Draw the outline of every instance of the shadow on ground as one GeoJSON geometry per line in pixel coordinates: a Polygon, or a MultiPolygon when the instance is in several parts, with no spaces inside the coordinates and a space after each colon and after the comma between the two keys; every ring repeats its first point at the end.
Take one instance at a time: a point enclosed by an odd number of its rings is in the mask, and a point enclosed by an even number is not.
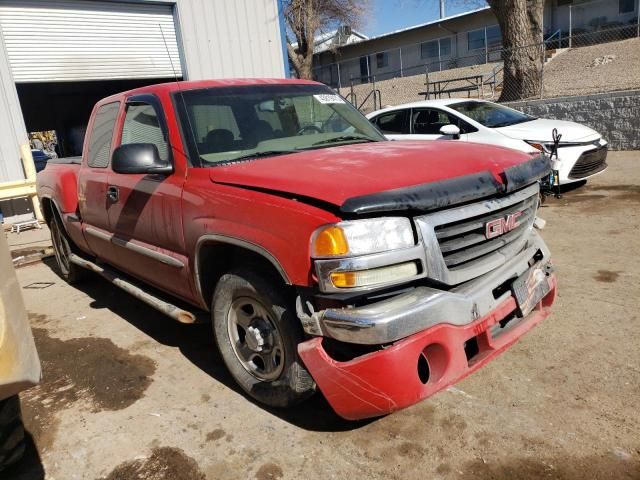
{"type": "Polygon", "coordinates": [[[25,431],[25,438],[26,448],[23,458],[16,464],[5,470],[0,473],[0,478],[4,479],[19,480],[44,480],[45,476],[44,468],[42,464],[41,459],[31,434],[25,431]]]}
{"type": "MultiPolygon", "coordinates": [[[[355,422],[345,420],[338,416],[320,393],[298,406],[287,409],[270,408],[256,402],[242,391],[228,372],[214,342],[212,328],[208,321],[189,325],[180,323],[167,317],[94,274],[87,272],[86,278],[78,285],[73,286],[93,298],[90,307],[94,309],[108,309],[154,340],[164,345],[177,348],[190,362],[217,381],[234,391],[242,395],[249,401],[283,420],[306,430],[332,432],[354,430],[368,424],[371,420],[355,422]]],[[[43,262],[59,276],[55,258],[47,258],[43,262]]]]}

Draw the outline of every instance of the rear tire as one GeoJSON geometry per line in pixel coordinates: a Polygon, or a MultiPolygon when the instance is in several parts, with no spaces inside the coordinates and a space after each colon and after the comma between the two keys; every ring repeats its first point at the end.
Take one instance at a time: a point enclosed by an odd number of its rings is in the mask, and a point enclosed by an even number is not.
{"type": "Polygon", "coordinates": [[[21,414],[18,394],[7,399],[0,401],[0,471],[21,459],[24,453],[25,447],[25,434],[21,414]]]}
{"type": "Polygon", "coordinates": [[[271,407],[290,407],[310,397],[315,392],[315,383],[298,356],[297,345],[304,339],[300,323],[292,308],[292,302],[287,302],[280,282],[271,279],[268,275],[256,273],[247,269],[238,269],[221,276],[214,292],[212,306],[212,317],[215,339],[225,364],[235,380],[245,392],[258,401],[271,407]]]}
{"type": "Polygon", "coordinates": [[[58,216],[54,213],[53,218],[49,226],[51,233],[52,242],[57,265],[61,275],[69,284],[73,284],[77,283],[81,280],[84,273],[83,269],[71,262],[70,257],[73,252],[72,247],[72,243],[65,231],[58,216]]]}

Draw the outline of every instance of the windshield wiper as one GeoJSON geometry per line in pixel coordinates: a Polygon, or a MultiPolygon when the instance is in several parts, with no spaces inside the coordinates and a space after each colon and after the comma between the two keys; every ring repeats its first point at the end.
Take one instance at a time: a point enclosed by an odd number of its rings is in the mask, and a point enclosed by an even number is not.
{"type": "Polygon", "coordinates": [[[498,128],[503,127],[510,126],[531,121],[536,120],[535,116],[530,118],[515,120],[513,121],[503,122],[492,125],[488,128],[498,128]]]}
{"type": "Polygon", "coordinates": [[[286,154],[299,153],[299,151],[295,150],[268,150],[262,151],[255,152],[230,159],[220,163],[231,163],[237,161],[266,157],[286,154]]]}
{"type": "Polygon", "coordinates": [[[379,141],[368,137],[356,135],[342,135],[337,137],[334,137],[316,142],[310,145],[312,147],[327,144],[355,140],[366,142],[375,142],[379,141]]]}

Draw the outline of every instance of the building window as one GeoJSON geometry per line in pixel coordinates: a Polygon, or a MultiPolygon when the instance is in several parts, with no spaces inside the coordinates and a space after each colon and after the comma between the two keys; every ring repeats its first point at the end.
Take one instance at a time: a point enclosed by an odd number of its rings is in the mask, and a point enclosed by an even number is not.
{"type": "Polygon", "coordinates": [[[451,54],[451,38],[442,38],[444,39],[440,39],[440,55],[441,57],[450,56],[451,54]]]}
{"type": "Polygon", "coordinates": [[[438,41],[430,41],[421,44],[421,58],[423,59],[438,58],[438,41]]]}
{"type": "Polygon", "coordinates": [[[468,50],[484,49],[485,45],[485,29],[480,29],[482,30],[477,30],[468,32],[468,50]]]}
{"type": "Polygon", "coordinates": [[[421,59],[430,59],[448,56],[452,55],[451,54],[451,38],[444,38],[436,40],[430,41],[421,44],[421,59]]]}
{"type": "Polygon", "coordinates": [[[619,12],[620,14],[633,13],[635,10],[635,0],[619,0],[619,12]]]}
{"type": "Polygon", "coordinates": [[[501,47],[501,31],[499,25],[495,25],[484,29],[482,29],[468,32],[468,50],[476,50],[485,48],[485,34],[486,36],[486,40],[489,48],[501,47]]]}
{"type": "Polygon", "coordinates": [[[496,25],[486,29],[486,34],[488,46],[490,48],[500,47],[502,43],[500,26],[496,25]]]}
{"type": "Polygon", "coordinates": [[[377,53],[376,56],[376,67],[379,69],[384,68],[388,66],[388,54],[387,52],[383,52],[381,53],[377,53]]]}

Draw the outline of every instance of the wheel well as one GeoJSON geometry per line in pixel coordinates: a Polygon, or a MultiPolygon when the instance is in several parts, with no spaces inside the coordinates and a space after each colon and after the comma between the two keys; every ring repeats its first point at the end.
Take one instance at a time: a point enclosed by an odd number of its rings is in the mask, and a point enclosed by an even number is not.
{"type": "Polygon", "coordinates": [[[198,274],[197,280],[199,284],[202,297],[206,303],[210,305],[215,288],[222,275],[237,267],[247,267],[259,272],[274,281],[278,281],[284,286],[287,282],[283,275],[267,257],[248,248],[216,241],[211,241],[201,246],[198,253],[196,266],[198,274]]]}
{"type": "Polygon", "coordinates": [[[53,218],[55,207],[51,199],[45,197],[41,199],[42,211],[45,219],[46,225],[50,225],[53,218]]]}

